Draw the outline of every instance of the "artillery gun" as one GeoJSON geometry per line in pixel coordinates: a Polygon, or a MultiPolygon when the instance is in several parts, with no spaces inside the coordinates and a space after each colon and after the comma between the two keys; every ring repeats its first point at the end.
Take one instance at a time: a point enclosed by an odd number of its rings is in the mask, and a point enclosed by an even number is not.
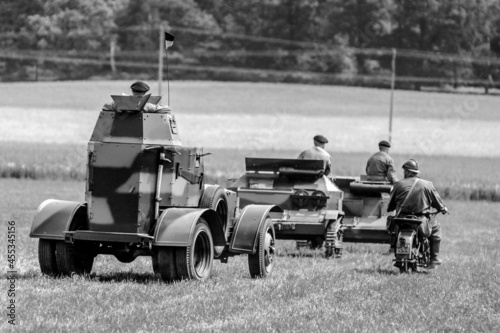
{"type": "Polygon", "coordinates": [[[246,172],[238,179],[228,184],[228,188],[237,193],[240,200],[240,207],[256,204],[272,204],[279,207],[282,211],[271,212],[270,216],[274,224],[276,239],[290,239],[297,240],[297,248],[321,248],[324,243],[326,257],[342,257],[343,242],[390,243],[390,236],[386,227],[387,207],[391,185],[385,182],[369,181],[364,177],[343,177],[329,178],[324,175],[325,165],[324,161],[316,160],[265,158],[246,158],[246,172]]]}
{"type": "Polygon", "coordinates": [[[151,256],[153,270],[165,281],[185,279],[205,280],[209,277],[214,259],[227,263],[230,256],[247,254],[251,277],[266,277],[273,269],[275,233],[270,217],[270,213],[279,209],[273,205],[249,205],[240,210],[236,193],[215,185],[206,185],[204,179],[204,151],[200,148],[182,146],[175,117],[169,110],[153,113],[143,112],[144,103],[151,101],[158,102],[160,97],[147,95],[141,98],[137,96],[114,96],[117,111],[101,111],[88,144],[88,153],[85,201],[79,202],[49,199],[41,203],[33,220],[30,237],[39,238],[39,262],[42,273],[52,276],[90,273],[96,255],[114,255],[120,262],[128,263],[140,256],[151,256]]]}

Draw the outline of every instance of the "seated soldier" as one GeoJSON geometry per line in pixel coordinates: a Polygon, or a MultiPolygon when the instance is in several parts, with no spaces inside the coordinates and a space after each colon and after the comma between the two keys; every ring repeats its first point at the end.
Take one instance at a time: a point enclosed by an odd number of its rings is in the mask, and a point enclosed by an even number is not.
{"type": "Polygon", "coordinates": [[[300,159],[306,159],[321,160],[325,161],[325,169],[324,173],[327,177],[331,171],[331,159],[330,155],[324,148],[328,140],[322,135],[317,135],[313,137],[314,146],[301,152],[297,158],[300,159]]]}
{"type": "MultiPolygon", "coordinates": [[[[146,83],[142,81],[135,81],[131,86],[132,96],[143,97],[145,93],[149,91],[150,87],[146,83]]],[[[152,104],[153,103],[146,103],[143,108],[143,112],[152,113],[162,111],[160,112],[170,111],[170,108],[168,106],[152,104]]],[[[115,102],[105,103],[102,109],[104,111],[116,111],[121,112],[117,108],[115,102]]]]}
{"type": "Polygon", "coordinates": [[[389,149],[391,146],[388,141],[383,140],[379,142],[379,151],[371,156],[367,162],[366,168],[367,180],[380,181],[386,181],[392,184],[398,180],[395,173],[393,165],[393,159],[389,155],[389,149]]]}

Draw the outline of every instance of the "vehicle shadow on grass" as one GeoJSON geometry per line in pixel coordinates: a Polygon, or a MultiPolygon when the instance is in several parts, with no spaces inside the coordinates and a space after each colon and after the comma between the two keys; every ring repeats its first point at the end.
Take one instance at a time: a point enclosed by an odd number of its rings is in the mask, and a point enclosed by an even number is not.
{"type": "Polygon", "coordinates": [[[388,268],[383,268],[379,267],[377,268],[370,268],[362,269],[356,268],[353,270],[357,273],[370,275],[374,275],[374,274],[391,276],[394,275],[406,275],[404,274],[410,275],[414,274],[421,275],[428,275],[432,272],[425,270],[420,270],[416,272],[406,273],[400,273],[396,268],[392,269],[388,268]]]}
{"type": "Polygon", "coordinates": [[[382,268],[378,267],[380,268],[370,268],[362,269],[356,268],[353,270],[357,273],[371,275],[377,275],[375,274],[381,275],[385,275],[390,276],[395,275],[399,275],[400,273],[394,270],[387,268],[382,268]]]}
{"type": "Polygon", "coordinates": [[[0,280],[10,279],[13,278],[17,280],[25,280],[32,279],[38,277],[41,273],[34,270],[31,270],[21,273],[11,271],[4,273],[0,274],[0,280]]]}
{"type": "Polygon", "coordinates": [[[301,258],[324,258],[326,257],[322,254],[306,253],[294,253],[290,252],[288,253],[277,253],[276,256],[278,257],[282,257],[301,258]]]}
{"type": "Polygon", "coordinates": [[[39,271],[31,270],[26,272],[14,274],[15,273],[6,273],[0,274],[0,279],[5,280],[13,279],[18,280],[29,280],[41,278],[47,278],[57,280],[77,278],[91,282],[100,282],[104,283],[109,282],[128,282],[140,284],[164,283],[159,275],[155,275],[152,273],[119,272],[113,273],[99,274],[93,273],[89,274],[66,276],[56,275],[58,276],[48,276],[43,274],[39,271]]]}
{"type": "Polygon", "coordinates": [[[115,272],[117,273],[112,273],[97,275],[93,273],[85,277],[90,281],[101,282],[130,282],[140,284],[150,284],[156,282],[163,282],[159,274],[147,273],[123,272],[115,272]]]}

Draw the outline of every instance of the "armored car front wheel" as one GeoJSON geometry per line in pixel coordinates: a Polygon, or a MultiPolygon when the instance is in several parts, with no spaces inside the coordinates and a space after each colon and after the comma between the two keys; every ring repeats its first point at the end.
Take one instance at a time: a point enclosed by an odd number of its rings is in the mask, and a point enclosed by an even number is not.
{"type": "Polygon", "coordinates": [[[216,185],[208,185],[204,190],[202,197],[200,198],[199,207],[202,208],[209,208],[215,210],[219,216],[222,224],[222,228],[225,233],[229,222],[228,205],[228,201],[227,196],[224,189],[220,186],[216,185]]]}
{"type": "Polygon", "coordinates": [[[257,249],[256,253],[248,255],[248,261],[250,273],[253,278],[261,278],[269,276],[272,272],[274,266],[275,244],[275,236],[273,226],[271,219],[268,216],[259,231],[257,249]]]}

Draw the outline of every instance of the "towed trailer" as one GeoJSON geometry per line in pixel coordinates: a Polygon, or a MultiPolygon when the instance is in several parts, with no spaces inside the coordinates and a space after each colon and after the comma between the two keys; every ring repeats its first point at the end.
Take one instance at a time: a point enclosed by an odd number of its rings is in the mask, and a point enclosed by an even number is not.
{"type": "Polygon", "coordinates": [[[297,249],[305,247],[320,248],[324,245],[326,257],[341,257],[344,242],[389,243],[391,239],[386,227],[387,207],[391,185],[385,182],[369,181],[364,177],[340,177],[330,178],[324,175],[325,166],[322,160],[314,160],[271,158],[245,158],[246,171],[239,179],[229,181],[228,188],[237,193],[240,206],[270,204],[280,208],[280,211],[270,213],[277,239],[290,239],[297,240],[297,249]]]}

